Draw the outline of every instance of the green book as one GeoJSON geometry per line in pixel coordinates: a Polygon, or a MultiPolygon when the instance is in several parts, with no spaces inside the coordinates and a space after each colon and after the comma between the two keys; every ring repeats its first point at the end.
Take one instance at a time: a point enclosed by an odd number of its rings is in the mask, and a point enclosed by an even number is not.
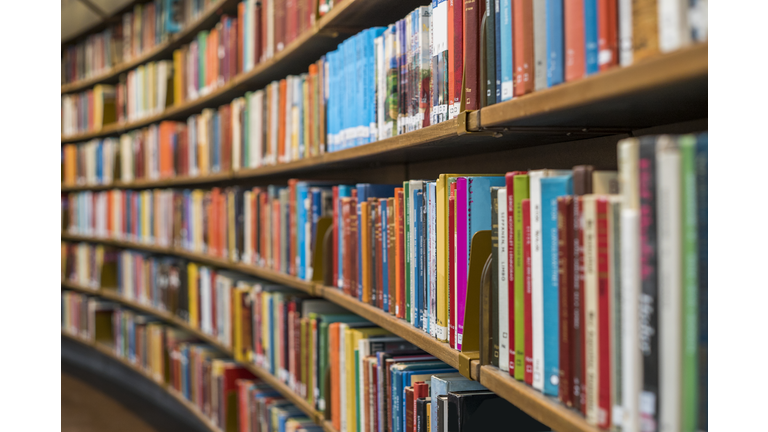
{"type": "Polygon", "coordinates": [[[681,427],[683,432],[694,432],[697,428],[698,382],[698,285],[697,197],[696,154],[696,137],[692,135],[683,135],[678,140],[681,156],[682,231],[682,265],[683,291],[682,305],[683,309],[682,360],[682,406],[681,427]]]}
{"type": "Polygon", "coordinates": [[[330,387],[330,365],[328,361],[329,357],[329,345],[328,328],[330,324],[338,322],[350,323],[353,322],[367,322],[367,320],[361,316],[350,314],[315,314],[314,318],[317,322],[318,337],[318,348],[316,376],[313,379],[314,387],[308,385],[308,393],[313,391],[316,409],[323,412],[325,411],[327,402],[325,400],[326,388],[330,387]]]}
{"type": "Polygon", "coordinates": [[[514,227],[514,279],[515,349],[515,367],[514,378],[521,381],[525,379],[525,337],[524,302],[525,280],[524,274],[525,268],[523,258],[524,239],[523,226],[522,201],[529,198],[529,175],[515,175],[513,179],[514,227]]]}
{"type": "Polygon", "coordinates": [[[208,35],[208,31],[201,31],[198,35],[198,90],[205,88],[206,78],[205,74],[206,66],[206,58],[205,54],[208,35]]]}
{"type": "Polygon", "coordinates": [[[412,315],[410,297],[411,299],[411,284],[410,275],[411,261],[410,250],[411,246],[410,229],[410,204],[410,186],[409,181],[403,181],[404,195],[404,201],[403,205],[405,234],[405,247],[404,251],[405,259],[405,302],[406,306],[405,315],[407,321],[412,323],[412,315]]]}

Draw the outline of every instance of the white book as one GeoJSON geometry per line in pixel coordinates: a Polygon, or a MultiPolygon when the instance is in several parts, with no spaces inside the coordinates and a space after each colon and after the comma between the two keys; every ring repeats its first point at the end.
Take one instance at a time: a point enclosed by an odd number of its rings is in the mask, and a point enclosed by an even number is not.
{"type": "Polygon", "coordinates": [[[679,431],[681,426],[681,402],[682,322],[682,253],[681,234],[682,230],[681,187],[681,160],[679,148],[675,138],[668,136],[660,136],[657,142],[656,160],[657,166],[657,227],[659,286],[659,401],[659,432],[679,431]]]}
{"type": "Polygon", "coordinates": [[[622,66],[628,66],[632,64],[633,60],[633,52],[632,43],[633,39],[632,12],[632,0],[618,0],[618,30],[619,34],[618,38],[619,46],[619,64],[622,66]]]}
{"type": "Polygon", "coordinates": [[[231,119],[232,141],[232,167],[233,171],[237,171],[241,168],[242,162],[241,163],[242,137],[242,123],[240,117],[242,110],[242,106],[243,98],[237,98],[231,103],[232,111],[231,119]]]}
{"type": "Polygon", "coordinates": [[[657,4],[658,18],[659,46],[660,51],[664,53],[676,50],[691,43],[691,37],[688,22],[688,0],[658,0],[657,4]]]}
{"type": "Polygon", "coordinates": [[[509,270],[508,263],[508,244],[507,239],[508,235],[507,218],[507,191],[504,186],[498,190],[497,202],[499,203],[497,208],[498,228],[498,255],[499,259],[498,268],[498,314],[499,368],[503,371],[509,371],[509,289],[508,274],[509,270]]]}
{"type": "Polygon", "coordinates": [[[585,275],[583,288],[585,312],[585,341],[586,373],[585,377],[586,395],[586,419],[589,424],[594,425],[598,424],[598,394],[599,384],[598,380],[599,362],[598,335],[598,286],[597,263],[596,195],[584,195],[583,201],[584,257],[584,271],[585,275]]]}
{"type": "Polygon", "coordinates": [[[249,107],[250,127],[249,131],[250,135],[249,139],[250,153],[249,155],[250,159],[248,166],[252,168],[258,167],[262,165],[262,154],[264,134],[263,112],[264,96],[264,90],[258,90],[252,94],[249,100],[250,105],[249,107]]]}
{"type": "Polygon", "coordinates": [[[189,117],[187,122],[188,138],[188,175],[193,176],[199,175],[199,171],[197,159],[197,141],[198,137],[197,130],[197,121],[199,118],[198,114],[189,117]]]}
{"type": "Polygon", "coordinates": [[[621,427],[623,432],[639,432],[639,395],[642,389],[642,366],[639,342],[638,309],[641,283],[640,268],[640,224],[639,201],[639,139],[629,138],[618,142],[619,183],[622,202],[621,227],[621,294],[622,298],[621,311],[621,336],[622,382],[621,427]]]}
{"type": "Polygon", "coordinates": [[[203,332],[209,335],[213,334],[212,330],[211,303],[211,288],[210,284],[211,280],[210,275],[210,271],[208,267],[200,267],[200,304],[199,309],[201,312],[201,327],[203,332]]]}
{"type": "MultiPolygon", "coordinates": [[[[547,88],[547,17],[547,0],[533,0],[533,17],[534,61],[534,85],[536,91],[547,88]]],[[[536,374],[534,365],[534,386],[536,381],[536,374]]]]}
{"type": "Polygon", "coordinates": [[[126,183],[133,181],[133,147],[131,137],[129,134],[124,134],[120,136],[121,169],[121,181],[126,183]]]}

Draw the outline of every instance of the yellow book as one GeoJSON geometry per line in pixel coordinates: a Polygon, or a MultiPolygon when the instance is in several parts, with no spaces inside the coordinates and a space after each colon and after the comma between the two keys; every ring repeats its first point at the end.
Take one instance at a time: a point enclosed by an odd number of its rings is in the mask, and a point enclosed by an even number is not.
{"type": "Polygon", "coordinates": [[[367,304],[371,304],[371,279],[370,256],[371,247],[370,244],[370,211],[368,202],[361,202],[361,226],[357,228],[361,231],[361,242],[362,260],[361,264],[362,268],[362,286],[363,290],[362,295],[362,301],[367,304]]]}
{"type": "Polygon", "coordinates": [[[198,266],[196,263],[190,262],[187,269],[188,275],[188,290],[189,312],[188,310],[189,323],[192,328],[198,329],[199,316],[198,295],[199,286],[198,275],[198,266]]]}
{"type": "Polygon", "coordinates": [[[357,390],[359,386],[360,377],[356,374],[357,368],[357,364],[356,353],[359,340],[378,335],[390,334],[387,330],[377,327],[372,327],[368,328],[354,328],[345,330],[345,345],[346,401],[340,402],[346,406],[347,430],[356,430],[359,396],[357,390]]]}
{"type": "Polygon", "coordinates": [[[147,94],[148,104],[149,113],[155,113],[158,109],[157,96],[156,91],[158,80],[158,62],[149,62],[147,66],[145,73],[147,76],[147,82],[148,84],[146,88],[147,94]]]}
{"type": "Polygon", "coordinates": [[[230,341],[236,361],[240,362],[244,361],[242,346],[242,310],[241,306],[242,302],[243,289],[239,287],[234,287],[232,290],[233,325],[233,331],[232,340],[230,341]]]}
{"type": "Polygon", "coordinates": [[[209,173],[209,169],[208,130],[212,117],[213,109],[204,109],[201,115],[198,119],[199,130],[197,135],[198,139],[198,158],[200,165],[199,170],[201,175],[206,175],[209,173]]]}
{"type": "Polygon", "coordinates": [[[436,228],[437,236],[436,241],[437,271],[436,300],[436,339],[446,343],[448,339],[449,293],[449,254],[447,249],[448,243],[448,222],[449,218],[448,205],[450,193],[450,186],[458,177],[477,176],[496,176],[500,174],[440,174],[436,183],[436,228]]]}
{"type": "Polygon", "coordinates": [[[182,54],[180,49],[176,49],[173,54],[173,82],[174,86],[173,99],[173,104],[178,106],[181,102],[182,80],[182,54]]]}

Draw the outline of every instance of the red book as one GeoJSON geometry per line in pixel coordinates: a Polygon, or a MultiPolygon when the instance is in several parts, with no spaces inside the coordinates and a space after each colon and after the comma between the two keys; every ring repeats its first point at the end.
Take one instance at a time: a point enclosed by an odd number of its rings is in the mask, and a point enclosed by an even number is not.
{"type": "Polygon", "coordinates": [[[532,0],[513,0],[513,35],[514,77],[514,96],[520,96],[532,92],[534,88],[534,59],[533,46],[534,42],[533,37],[533,10],[532,0]]]}
{"type": "Polygon", "coordinates": [[[248,427],[251,422],[249,402],[249,394],[248,390],[250,385],[254,383],[254,381],[245,379],[237,379],[236,381],[238,408],[238,416],[239,430],[240,432],[249,430],[248,427]]]}
{"type": "Polygon", "coordinates": [[[586,72],[585,57],[585,31],[584,0],[570,0],[564,2],[564,27],[565,49],[565,81],[572,81],[582,78],[586,72]]]}
{"type": "Polygon", "coordinates": [[[271,202],[272,206],[272,232],[270,234],[273,241],[272,251],[273,263],[273,269],[279,271],[281,267],[280,256],[281,258],[280,247],[280,234],[281,230],[280,221],[280,204],[279,199],[275,199],[271,202]]]}
{"type": "Polygon", "coordinates": [[[461,102],[463,72],[464,64],[464,12],[465,14],[464,0],[449,0],[449,8],[453,7],[453,13],[449,15],[449,20],[452,20],[452,28],[449,24],[449,42],[449,78],[451,83],[449,87],[449,93],[452,103],[456,104],[461,102]],[[450,34],[454,37],[451,44],[450,34]]]}
{"type": "Polygon", "coordinates": [[[396,307],[395,311],[398,318],[405,319],[405,269],[404,256],[405,252],[404,231],[404,188],[395,188],[395,211],[394,209],[396,238],[395,239],[395,262],[396,268],[395,272],[396,282],[396,307]]]}
{"type": "Polygon", "coordinates": [[[219,107],[219,113],[221,117],[221,127],[220,131],[221,137],[221,171],[224,172],[231,170],[232,151],[231,105],[227,104],[219,107]]]}
{"type": "Polygon", "coordinates": [[[341,201],[338,195],[338,186],[332,186],[332,235],[331,233],[332,240],[332,270],[331,281],[332,286],[337,286],[338,276],[338,229],[339,231],[338,222],[338,218],[340,214],[340,209],[341,201]]]}
{"type": "Polygon", "coordinates": [[[481,93],[480,84],[480,39],[481,20],[485,2],[481,0],[464,0],[464,36],[465,44],[463,48],[464,56],[466,78],[465,83],[466,110],[476,110],[480,108],[481,93]]]}
{"type": "Polygon", "coordinates": [[[218,423],[222,430],[236,430],[236,425],[233,427],[227,427],[226,422],[227,417],[226,414],[228,411],[227,406],[230,401],[234,402],[237,401],[237,381],[245,379],[246,380],[252,380],[256,377],[249,371],[242,366],[233,364],[228,364],[224,370],[223,389],[223,394],[220,394],[220,412],[224,414],[219,419],[218,423]]]}
{"type": "Polygon", "coordinates": [[[584,237],[584,233],[582,224],[583,206],[583,201],[582,197],[578,197],[578,201],[574,203],[577,208],[575,215],[578,219],[577,225],[579,226],[578,235],[579,248],[578,253],[578,284],[580,292],[581,300],[579,304],[579,321],[581,324],[579,329],[581,342],[580,353],[581,351],[580,360],[581,370],[576,372],[579,376],[579,382],[578,397],[582,412],[586,417],[586,384],[585,380],[586,374],[586,335],[584,295],[585,278],[584,267],[585,260],[584,237]]]}
{"type": "Polygon", "coordinates": [[[600,72],[609,69],[618,64],[618,33],[617,0],[597,0],[598,28],[598,61],[600,72]]]}
{"type": "Polygon", "coordinates": [[[571,312],[573,300],[573,196],[568,196],[558,197],[558,242],[559,276],[558,285],[559,289],[560,335],[560,344],[559,349],[560,361],[559,385],[558,387],[560,400],[567,406],[572,406],[572,381],[571,338],[570,333],[572,326],[571,312]]]}
{"type": "Polygon", "coordinates": [[[508,294],[509,338],[509,374],[514,377],[516,356],[515,345],[515,268],[514,264],[515,252],[514,248],[515,241],[514,218],[515,214],[514,195],[514,187],[513,180],[516,175],[522,175],[528,173],[525,171],[513,171],[505,174],[505,185],[507,192],[507,228],[508,278],[508,294]]]}
{"type": "Polygon", "coordinates": [[[237,72],[243,71],[243,56],[239,55],[241,53],[244,46],[244,35],[243,35],[245,20],[245,2],[241,2],[238,4],[237,25],[237,72]]]}
{"type": "MultiPolygon", "coordinates": [[[[242,65],[242,61],[240,53],[240,48],[242,45],[240,42],[240,38],[242,38],[241,23],[236,19],[229,17],[231,24],[229,31],[227,42],[228,72],[227,81],[233,79],[241,69],[242,65]]],[[[242,5],[243,1],[239,4],[242,5]]]]}
{"type": "Polygon", "coordinates": [[[524,301],[525,342],[525,356],[524,361],[525,371],[524,380],[527,384],[532,385],[533,379],[533,363],[532,356],[533,352],[532,319],[532,285],[531,246],[532,242],[531,235],[530,199],[524,199],[522,202],[523,223],[524,243],[523,252],[524,270],[525,274],[523,275],[525,284],[524,301]]]}
{"type": "Polygon", "coordinates": [[[287,1],[276,0],[273,2],[274,12],[274,32],[275,54],[281,51],[285,48],[286,42],[286,13],[287,1]]]}
{"type": "Polygon", "coordinates": [[[406,427],[405,432],[415,432],[415,414],[414,406],[415,408],[414,388],[411,386],[409,386],[404,389],[405,394],[406,420],[406,427]]]}
{"type": "Polygon", "coordinates": [[[348,267],[349,271],[345,278],[345,293],[353,297],[357,297],[357,226],[356,199],[350,199],[346,201],[345,229],[345,240],[344,240],[346,252],[345,257],[345,274],[348,267]]]}
{"type": "Polygon", "coordinates": [[[611,391],[611,319],[610,306],[611,302],[610,265],[608,215],[609,203],[606,197],[598,198],[596,203],[597,253],[598,297],[598,377],[598,427],[605,429],[610,428],[611,424],[612,398],[611,391]]]}
{"type": "Polygon", "coordinates": [[[418,428],[416,421],[417,406],[416,406],[418,398],[424,398],[429,397],[429,390],[430,386],[426,383],[422,381],[418,381],[413,384],[413,407],[412,407],[414,415],[413,416],[413,431],[416,432],[418,428]]]}

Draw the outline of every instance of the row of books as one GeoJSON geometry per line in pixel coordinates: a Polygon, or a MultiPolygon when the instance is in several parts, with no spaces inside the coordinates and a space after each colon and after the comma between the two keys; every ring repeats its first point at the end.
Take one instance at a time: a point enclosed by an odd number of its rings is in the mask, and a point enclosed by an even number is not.
{"type": "Polygon", "coordinates": [[[62,291],[62,330],[70,335],[95,342],[112,348],[116,356],[126,359],[155,380],[194,404],[200,412],[222,431],[243,432],[276,432],[281,431],[304,432],[318,432],[323,430],[281,394],[255,376],[246,368],[229,359],[215,348],[200,342],[186,332],[164,324],[155,318],[89,295],[68,291],[62,291]]]}
{"type": "MultiPolygon", "coordinates": [[[[332,282],[345,293],[403,319],[457,349],[461,349],[472,237],[481,230],[496,231],[497,244],[494,263],[498,311],[494,322],[500,369],[586,414],[588,421],[607,429],[618,424],[632,431],[647,423],[671,422],[688,431],[706,411],[706,397],[696,403],[696,389],[707,382],[695,374],[698,352],[706,352],[706,344],[696,342],[707,327],[694,317],[706,306],[706,277],[706,231],[691,231],[691,226],[706,225],[706,201],[696,201],[696,196],[706,197],[706,134],[676,137],[650,136],[618,143],[620,172],[593,171],[588,165],[568,170],[534,170],[495,175],[443,174],[435,180],[411,180],[398,185],[340,185],[292,180],[287,187],[163,192],[178,197],[173,216],[157,215],[175,227],[164,231],[163,242],[188,250],[277,270],[304,279],[312,279],[312,252],[318,245],[317,220],[332,217],[332,282]],[[667,291],[682,292],[683,278],[662,290],[660,278],[645,280],[647,274],[686,275],[686,298],[662,310],[675,316],[639,316],[633,311],[640,302],[659,303],[667,291]],[[636,209],[638,195],[650,200],[657,195],[667,200],[667,207],[647,207],[637,221],[645,228],[659,226],[658,232],[642,233],[617,217],[636,209]],[[643,165],[670,156],[675,163],[639,176],[639,154],[648,154],[643,165]],[[571,335],[565,343],[561,323],[588,313],[595,319],[568,330],[571,335]],[[658,335],[653,347],[635,338],[641,328],[643,334],[658,335]],[[667,246],[668,241],[686,234],[685,260],[678,244],[667,246]],[[643,256],[643,286],[653,292],[637,291],[641,274],[636,266],[643,256]],[[646,255],[651,243],[659,245],[658,263],[646,255]],[[681,189],[681,153],[690,184],[681,189]],[[685,363],[681,354],[670,347],[681,346],[683,332],[687,337],[685,363]],[[561,266],[572,266],[571,279],[559,273],[561,266]],[[655,399],[658,405],[640,404],[638,397],[655,399]],[[640,342],[645,347],[643,364],[637,357],[640,342]],[[684,202],[688,213],[683,226],[680,209],[684,202]],[[660,370],[669,378],[658,388],[660,370]],[[676,188],[676,194],[671,202],[666,188],[676,188]],[[568,253],[578,245],[578,260],[568,253]],[[614,383],[628,393],[620,397],[614,383]],[[571,231],[558,229],[573,223],[571,231]]],[[[118,195],[116,208],[99,212],[114,215],[109,235],[136,241],[152,241],[152,224],[137,208],[151,208],[152,192],[111,191],[100,193],[118,195]]],[[[85,224],[71,225],[72,232],[89,235],[93,232],[86,216],[85,224]]]]}
{"type": "MultiPolygon", "coordinates": [[[[101,342],[110,339],[117,355],[124,357],[152,373],[159,382],[165,379],[171,387],[196,404],[224,430],[248,431],[258,417],[243,401],[252,399],[252,392],[258,384],[243,364],[254,363],[278,378],[325,416],[340,431],[382,431],[449,430],[444,419],[464,421],[457,431],[470,431],[482,425],[497,427],[512,423],[521,431],[543,431],[549,429],[477,383],[462,376],[449,366],[411,344],[326,301],[313,299],[285,287],[256,284],[248,286],[241,279],[232,293],[233,310],[227,312],[233,326],[232,343],[236,362],[217,360],[223,357],[213,349],[195,343],[188,333],[165,326],[153,318],[94,298],[90,299],[91,311],[101,342]],[[224,393],[237,389],[238,406],[227,412],[216,398],[217,392],[207,395],[200,391],[200,370],[194,366],[202,359],[212,359],[211,378],[225,376],[224,393]],[[497,408],[487,412],[482,420],[465,415],[476,411],[471,402],[481,405],[488,403],[497,408]],[[238,427],[230,429],[232,420],[237,421],[238,427]]],[[[63,296],[84,298],[88,296],[64,291],[63,296]]]]}
{"type": "Polygon", "coordinates": [[[125,12],[122,16],[122,20],[97,33],[89,35],[83,39],[62,49],[62,84],[67,84],[99,75],[122,63],[132,60],[167,40],[171,34],[179,32],[183,27],[194,20],[215,1],[211,0],[155,0],[150,2],[136,4],[132,11],[125,12]]]}

